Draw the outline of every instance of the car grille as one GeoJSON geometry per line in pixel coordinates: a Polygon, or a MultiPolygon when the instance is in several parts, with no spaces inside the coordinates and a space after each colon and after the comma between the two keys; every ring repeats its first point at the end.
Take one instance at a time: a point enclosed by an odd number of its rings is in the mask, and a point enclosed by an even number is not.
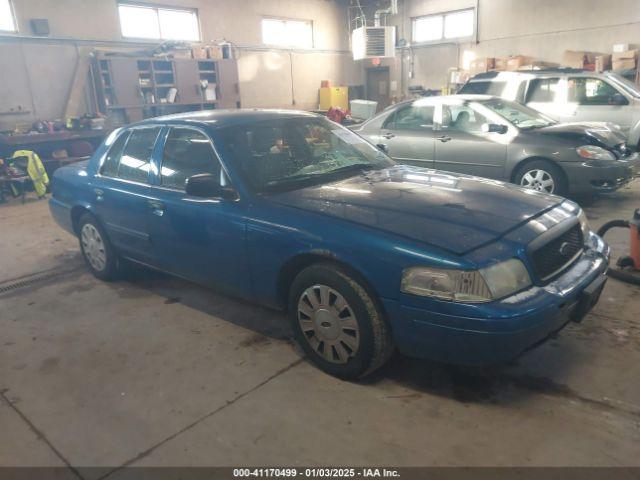
{"type": "Polygon", "coordinates": [[[547,280],[564,271],[578,256],[583,249],[584,245],[582,231],[579,223],[559,236],[536,250],[532,254],[532,259],[535,270],[541,280],[547,280]]]}

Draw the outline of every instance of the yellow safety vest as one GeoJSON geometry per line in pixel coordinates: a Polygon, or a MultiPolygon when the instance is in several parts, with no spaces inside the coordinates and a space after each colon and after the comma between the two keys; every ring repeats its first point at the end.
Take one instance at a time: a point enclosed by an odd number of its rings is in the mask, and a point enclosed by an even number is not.
{"type": "Polygon", "coordinates": [[[49,179],[45,169],[39,157],[35,152],[28,150],[18,150],[13,153],[13,158],[21,157],[23,156],[28,158],[27,172],[34,185],[34,188],[38,196],[41,197],[45,195],[47,187],[49,183],[49,179]]]}

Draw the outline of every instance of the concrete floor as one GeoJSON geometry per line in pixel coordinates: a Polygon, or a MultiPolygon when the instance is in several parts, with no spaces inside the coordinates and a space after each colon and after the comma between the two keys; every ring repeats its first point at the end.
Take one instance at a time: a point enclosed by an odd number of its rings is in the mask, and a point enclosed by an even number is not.
{"type": "MultiPolygon", "coordinates": [[[[76,240],[53,225],[44,202],[0,206],[0,289],[20,277],[29,285],[0,294],[0,466],[74,465],[83,476],[94,476],[90,466],[155,465],[531,465],[640,466],[640,289],[610,279],[599,305],[580,325],[570,325],[557,337],[507,367],[489,371],[467,371],[398,356],[366,382],[347,384],[313,369],[289,340],[289,331],[283,315],[221,296],[181,280],[137,269],[128,280],[104,284],[87,273],[80,260],[76,240]]],[[[628,218],[640,204],[640,183],[617,193],[584,203],[594,228],[613,218],[628,218]]],[[[614,248],[625,244],[626,232],[610,235],[614,248]]]]}

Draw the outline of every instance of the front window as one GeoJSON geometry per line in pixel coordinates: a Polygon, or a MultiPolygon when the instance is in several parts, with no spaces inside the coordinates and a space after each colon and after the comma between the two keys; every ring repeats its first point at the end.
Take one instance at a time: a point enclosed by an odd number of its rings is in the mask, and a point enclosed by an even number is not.
{"type": "Polygon", "coordinates": [[[222,175],[221,166],[215,155],[209,138],[201,132],[188,128],[172,128],[165,143],[161,171],[161,184],[166,187],[181,190],[185,190],[187,179],[195,175],[204,174],[211,174],[217,179],[221,179],[222,175]]]}
{"type": "Polygon", "coordinates": [[[499,99],[491,99],[479,103],[494,113],[521,129],[537,128],[549,126],[557,122],[532,109],[514,102],[507,101],[499,99]]]}
{"type": "Polygon", "coordinates": [[[607,76],[614,84],[622,89],[629,94],[636,98],[640,98],[640,89],[637,84],[631,81],[626,78],[614,73],[609,73],[607,76]]]}
{"type": "Polygon", "coordinates": [[[615,96],[620,93],[608,83],[598,78],[582,77],[574,77],[568,79],[568,96],[569,102],[590,106],[601,105],[616,105],[615,96]]]}
{"type": "Polygon", "coordinates": [[[197,11],[190,9],[183,9],[119,3],[119,13],[122,36],[129,38],[164,40],[200,41],[200,32],[197,11]]]}
{"type": "Polygon", "coordinates": [[[490,123],[485,117],[475,110],[466,105],[449,104],[451,105],[442,104],[442,123],[441,128],[451,131],[456,131],[473,134],[482,132],[482,128],[485,123],[490,123]]]}
{"type": "Polygon", "coordinates": [[[225,128],[221,131],[219,144],[230,158],[241,170],[244,176],[256,192],[265,192],[300,188],[306,186],[334,181],[369,170],[379,169],[393,165],[393,161],[376,148],[354,133],[334,123],[322,118],[291,118],[225,128]]]}

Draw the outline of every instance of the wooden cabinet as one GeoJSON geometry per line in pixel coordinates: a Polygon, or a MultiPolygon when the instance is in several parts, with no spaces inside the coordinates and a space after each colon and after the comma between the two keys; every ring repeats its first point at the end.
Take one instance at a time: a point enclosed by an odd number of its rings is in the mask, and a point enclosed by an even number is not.
{"type": "Polygon", "coordinates": [[[201,109],[239,108],[240,102],[237,63],[235,59],[195,59],[160,57],[134,57],[98,54],[95,59],[93,68],[98,104],[102,113],[108,114],[121,123],[126,123],[164,114],[177,113],[201,109]],[[202,84],[205,79],[207,87],[203,91],[202,84]]]}

